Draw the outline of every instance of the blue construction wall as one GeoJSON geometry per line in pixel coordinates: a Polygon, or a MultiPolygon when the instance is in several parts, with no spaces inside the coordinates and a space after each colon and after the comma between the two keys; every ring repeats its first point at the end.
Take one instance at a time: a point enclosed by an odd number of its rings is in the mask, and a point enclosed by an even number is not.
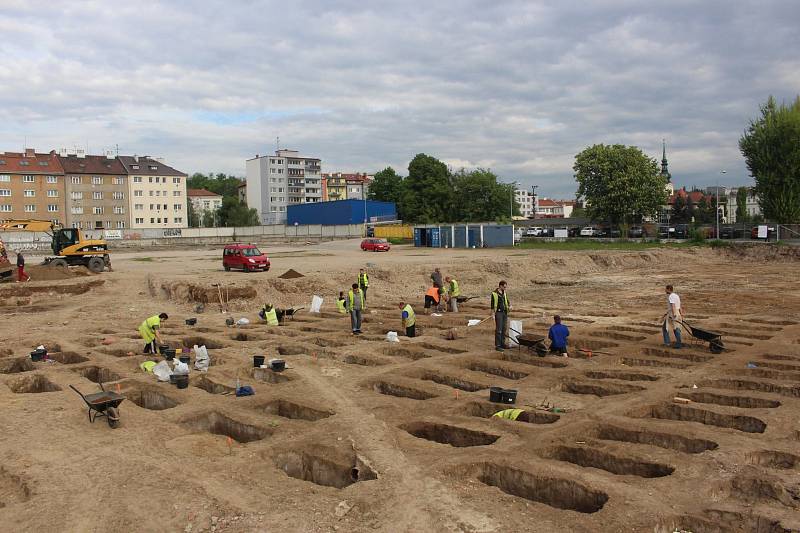
{"type": "MultiPolygon", "coordinates": [[[[365,209],[365,204],[364,200],[351,199],[343,200],[291,205],[287,207],[287,225],[297,224],[302,225],[314,224],[327,225],[360,224],[364,223],[365,209]]],[[[368,201],[366,203],[367,222],[397,220],[396,205],[391,202],[368,201]]]]}
{"type": "Polygon", "coordinates": [[[430,225],[414,227],[414,239],[416,247],[429,247],[468,248],[513,246],[514,242],[513,225],[485,224],[463,224],[461,225],[446,225],[436,226],[430,225]]]}

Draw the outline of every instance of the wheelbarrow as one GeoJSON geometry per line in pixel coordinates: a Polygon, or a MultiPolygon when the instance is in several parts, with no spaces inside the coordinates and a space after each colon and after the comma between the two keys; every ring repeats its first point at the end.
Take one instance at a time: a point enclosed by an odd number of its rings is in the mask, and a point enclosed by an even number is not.
{"type": "Polygon", "coordinates": [[[724,346],[721,334],[692,326],[684,321],[679,321],[679,323],[687,329],[693,338],[709,343],[709,349],[712,353],[717,354],[724,352],[724,346]]]}
{"type": "Polygon", "coordinates": [[[106,391],[101,383],[99,383],[102,392],[95,393],[84,395],[73,385],[69,385],[76,393],[80,395],[88,407],[88,417],[91,424],[99,417],[106,417],[109,427],[113,429],[117,427],[119,423],[119,416],[118,407],[125,398],[123,395],[110,391],[106,391]]]}
{"type": "Polygon", "coordinates": [[[300,307],[298,308],[276,309],[276,315],[280,323],[282,324],[285,322],[285,318],[288,317],[293,320],[295,314],[301,310],[305,307],[300,307]]]}
{"type": "MultiPolygon", "coordinates": [[[[538,356],[543,357],[547,354],[548,349],[545,343],[545,337],[541,335],[527,334],[523,334],[511,328],[508,328],[512,331],[517,334],[516,341],[520,350],[524,346],[531,352],[535,352],[538,356]]],[[[513,340],[510,336],[506,336],[509,340],[513,340]]]]}
{"type": "Polygon", "coordinates": [[[464,296],[460,295],[456,297],[456,301],[460,304],[465,303],[473,299],[478,298],[475,296],[464,296]]]}

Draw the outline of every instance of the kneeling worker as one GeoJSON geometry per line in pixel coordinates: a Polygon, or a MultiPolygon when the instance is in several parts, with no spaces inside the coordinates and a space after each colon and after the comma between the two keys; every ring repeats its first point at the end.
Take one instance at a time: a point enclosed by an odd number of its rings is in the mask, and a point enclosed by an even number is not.
{"type": "Polygon", "coordinates": [[[401,315],[402,323],[406,333],[406,337],[415,337],[415,314],[413,309],[411,305],[401,301],[399,304],[399,307],[402,311],[401,315]]]}
{"type": "Polygon", "coordinates": [[[154,315],[148,318],[139,326],[138,330],[142,338],[145,342],[144,351],[145,354],[154,354],[158,353],[156,342],[163,344],[159,329],[161,325],[161,322],[168,319],[167,313],[161,313],[158,315],[154,315]]]}
{"type": "Polygon", "coordinates": [[[491,418],[499,418],[518,421],[527,422],[532,422],[532,418],[530,413],[521,409],[514,408],[512,409],[508,409],[502,410],[493,414],[491,418]]]}
{"type": "Polygon", "coordinates": [[[551,353],[558,353],[564,356],[567,356],[567,339],[569,336],[569,329],[561,323],[561,317],[558,315],[554,315],[554,323],[549,330],[548,336],[551,341],[550,350],[551,353]]]}
{"type": "Polygon", "coordinates": [[[434,284],[426,291],[424,300],[424,304],[425,314],[427,314],[429,309],[433,306],[435,311],[439,310],[441,294],[441,289],[434,284]]]}
{"type": "Polygon", "coordinates": [[[272,304],[265,304],[259,313],[259,317],[264,321],[266,321],[269,326],[279,326],[278,311],[272,304]]]}
{"type": "Polygon", "coordinates": [[[339,297],[336,303],[337,307],[339,313],[343,314],[347,314],[345,296],[343,291],[339,291],[339,297]]]}

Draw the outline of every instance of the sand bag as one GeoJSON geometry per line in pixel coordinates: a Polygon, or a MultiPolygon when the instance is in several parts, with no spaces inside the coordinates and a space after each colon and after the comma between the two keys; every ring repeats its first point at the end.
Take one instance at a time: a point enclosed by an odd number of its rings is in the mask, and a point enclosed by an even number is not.
{"type": "Polygon", "coordinates": [[[399,342],[398,333],[394,331],[388,331],[386,335],[386,340],[390,342],[399,342]]]}
{"type": "Polygon", "coordinates": [[[509,346],[515,347],[519,345],[517,339],[518,335],[522,335],[522,321],[516,320],[511,320],[509,326],[509,346]]]}
{"type": "MultiPolygon", "coordinates": [[[[174,365],[172,373],[178,375],[189,374],[189,368],[188,364],[178,361],[174,365]]],[[[167,376],[167,380],[170,378],[167,376]]]]}
{"type": "Polygon", "coordinates": [[[320,313],[320,310],[323,303],[323,298],[317,295],[313,295],[312,302],[310,308],[310,312],[313,313],[320,313]]]}
{"type": "Polygon", "coordinates": [[[195,345],[194,348],[195,358],[195,362],[194,366],[196,370],[207,371],[210,364],[210,357],[206,348],[204,345],[199,347],[195,345]]]}
{"type": "Polygon", "coordinates": [[[168,363],[165,361],[161,361],[152,368],[152,372],[157,378],[160,381],[168,382],[170,379],[170,375],[172,372],[169,367],[168,363]]]}

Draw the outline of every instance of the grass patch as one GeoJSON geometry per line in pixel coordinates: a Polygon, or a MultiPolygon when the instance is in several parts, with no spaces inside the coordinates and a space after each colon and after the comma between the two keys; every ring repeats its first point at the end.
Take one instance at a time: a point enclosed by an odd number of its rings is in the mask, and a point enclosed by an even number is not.
{"type": "Polygon", "coordinates": [[[689,243],[666,243],[655,241],[614,241],[604,242],[590,239],[582,240],[578,239],[574,240],[570,240],[563,241],[525,241],[514,247],[521,249],[567,251],[604,250],[642,250],[658,248],[683,248],[689,246],[689,243]]]}

